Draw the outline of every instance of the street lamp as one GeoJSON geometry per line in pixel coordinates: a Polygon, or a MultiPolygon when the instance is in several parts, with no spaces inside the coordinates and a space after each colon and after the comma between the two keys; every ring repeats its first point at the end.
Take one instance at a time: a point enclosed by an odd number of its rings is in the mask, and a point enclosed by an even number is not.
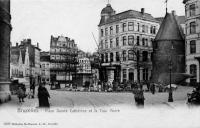
{"type": "MultiPolygon", "coordinates": [[[[170,53],[170,58],[169,67],[170,82],[169,80],[170,83],[170,87],[169,92],[168,102],[173,102],[173,94],[171,85],[171,81],[172,67],[172,56],[170,53]]],[[[172,43],[171,52],[174,48],[173,45],[173,41],[172,43]]]]}

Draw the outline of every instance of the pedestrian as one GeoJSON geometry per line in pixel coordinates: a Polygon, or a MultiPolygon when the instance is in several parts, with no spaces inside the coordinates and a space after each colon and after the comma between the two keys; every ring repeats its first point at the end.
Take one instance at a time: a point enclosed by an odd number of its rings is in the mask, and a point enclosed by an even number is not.
{"type": "Polygon", "coordinates": [[[151,93],[154,94],[155,94],[155,84],[153,82],[150,87],[151,93]]]}
{"type": "Polygon", "coordinates": [[[44,86],[45,85],[40,84],[38,88],[38,95],[39,103],[39,107],[50,107],[49,100],[50,96],[48,91],[47,90],[44,86]]]}
{"type": "Polygon", "coordinates": [[[25,95],[24,91],[21,86],[20,84],[18,87],[17,94],[19,101],[20,102],[24,102],[24,95],[25,95]]]}
{"type": "Polygon", "coordinates": [[[33,82],[30,87],[30,91],[32,92],[32,98],[34,98],[35,92],[35,82],[33,82]]]}
{"type": "Polygon", "coordinates": [[[144,106],[144,100],[145,100],[143,91],[141,87],[136,86],[133,90],[134,97],[136,106],[140,108],[143,108],[144,106]]]}

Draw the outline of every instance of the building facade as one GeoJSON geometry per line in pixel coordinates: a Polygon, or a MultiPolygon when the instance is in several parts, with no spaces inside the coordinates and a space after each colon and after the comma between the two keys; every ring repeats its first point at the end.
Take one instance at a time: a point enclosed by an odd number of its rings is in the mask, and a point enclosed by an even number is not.
{"type": "Polygon", "coordinates": [[[51,82],[56,82],[62,84],[69,84],[73,82],[76,78],[76,74],[77,58],[77,54],[78,48],[77,50],[77,45],[74,40],[71,40],[70,38],[62,36],[55,37],[51,36],[50,45],[50,72],[51,82]]]}
{"type": "Polygon", "coordinates": [[[50,84],[50,52],[40,52],[40,56],[41,70],[41,82],[48,84],[50,84]]]}
{"type": "Polygon", "coordinates": [[[91,83],[93,82],[92,79],[92,73],[91,66],[89,58],[85,57],[80,57],[82,58],[78,58],[77,73],[77,82],[78,86],[84,86],[85,82],[87,81],[91,83]]]}
{"type": "Polygon", "coordinates": [[[100,79],[109,82],[116,81],[120,82],[133,81],[137,82],[140,81],[145,81],[150,79],[151,75],[152,66],[151,57],[153,49],[152,48],[152,42],[154,39],[159,28],[159,22],[153,17],[149,14],[145,12],[144,8],[141,9],[141,11],[130,10],[119,13],[116,14],[114,9],[112,8],[110,4],[106,4],[108,5],[101,11],[101,19],[99,25],[99,52],[101,59],[100,79]]]}
{"type": "Polygon", "coordinates": [[[195,83],[200,82],[200,26],[200,1],[198,0],[184,0],[183,2],[185,5],[185,10],[186,24],[185,22],[186,28],[186,67],[187,65],[186,69],[187,73],[194,75],[196,77],[191,78],[186,81],[189,83],[195,83]]]}
{"type": "Polygon", "coordinates": [[[36,84],[40,84],[41,80],[41,74],[40,57],[40,53],[41,49],[39,47],[39,43],[36,44],[38,45],[33,45],[31,39],[25,39],[21,41],[20,45],[16,44],[16,47],[19,47],[21,51],[22,55],[22,58],[24,62],[26,51],[28,50],[29,57],[30,73],[30,84],[34,83],[36,84]]]}

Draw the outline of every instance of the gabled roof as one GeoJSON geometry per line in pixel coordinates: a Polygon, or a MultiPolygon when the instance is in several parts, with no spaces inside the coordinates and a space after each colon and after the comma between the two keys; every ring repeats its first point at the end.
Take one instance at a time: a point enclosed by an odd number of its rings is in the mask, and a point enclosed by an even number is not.
{"type": "Polygon", "coordinates": [[[162,22],[158,32],[155,38],[155,41],[162,40],[184,40],[184,37],[183,36],[179,25],[174,14],[170,13],[166,13],[166,14],[162,22]]]}
{"type": "Polygon", "coordinates": [[[142,13],[138,11],[132,10],[129,10],[113,15],[108,19],[106,20],[108,21],[101,20],[99,26],[102,25],[110,23],[121,20],[129,18],[135,18],[144,20],[156,22],[158,23],[158,21],[150,14],[146,13],[142,13]]]}

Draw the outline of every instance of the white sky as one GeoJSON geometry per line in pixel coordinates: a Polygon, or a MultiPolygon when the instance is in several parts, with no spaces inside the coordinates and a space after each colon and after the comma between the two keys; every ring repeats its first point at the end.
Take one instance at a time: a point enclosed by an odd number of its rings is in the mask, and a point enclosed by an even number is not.
{"type": "MultiPolygon", "coordinates": [[[[92,32],[93,32],[98,42],[98,26],[100,19],[100,13],[102,9],[106,6],[108,0],[11,0],[11,7],[12,23],[13,29],[11,33],[11,40],[14,46],[16,42],[19,42],[25,38],[31,38],[33,43],[39,42],[40,48],[44,51],[48,51],[50,48],[50,36],[52,35],[56,36],[63,35],[74,39],[80,49],[91,52],[95,51],[97,46],[92,36],[92,32]]],[[[141,8],[145,8],[145,12],[152,14],[155,17],[160,17],[165,15],[165,5],[164,0],[110,0],[111,5],[116,12],[117,13],[131,9],[140,11],[141,8]]],[[[184,4],[181,2],[184,0],[168,0],[168,12],[171,12],[171,10],[175,10],[178,15],[184,15],[184,4]]]]}

